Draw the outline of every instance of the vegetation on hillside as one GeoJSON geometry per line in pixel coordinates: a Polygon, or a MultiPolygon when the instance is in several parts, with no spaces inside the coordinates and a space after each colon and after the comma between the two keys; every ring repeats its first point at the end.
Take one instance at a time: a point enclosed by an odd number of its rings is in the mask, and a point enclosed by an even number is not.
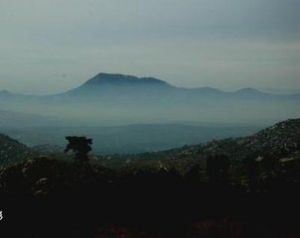
{"type": "Polygon", "coordinates": [[[28,159],[33,157],[37,155],[37,153],[35,153],[27,147],[26,146],[11,138],[5,135],[1,134],[0,135],[0,167],[28,159]]]}
{"type": "Polygon", "coordinates": [[[194,238],[211,237],[268,237],[300,237],[299,221],[293,217],[300,213],[299,201],[300,167],[299,138],[299,120],[290,120],[276,125],[250,137],[215,141],[203,146],[193,146],[157,153],[140,155],[131,156],[85,160],[63,160],[55,158],[39,157],[10,165],[0,170],[0,191],[3,207],[7,215],[4,229],[15,235],[26,238],[31,237],[43,238],[58,237],[85,237],[90,238],[105,237],[146,237],[194,238]],[[113,163],[125,158],[126,162],[119,166],[113,163]]]}

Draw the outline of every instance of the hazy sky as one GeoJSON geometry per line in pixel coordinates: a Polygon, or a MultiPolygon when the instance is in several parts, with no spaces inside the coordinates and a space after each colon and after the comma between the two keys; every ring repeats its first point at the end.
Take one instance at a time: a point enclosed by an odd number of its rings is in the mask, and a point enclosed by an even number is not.
{"type": "Polygon", "coordinates": [[[228,90],[232,90],[244,87],[269,88],[300,88],[300,0],[25,0],[0,0],[0,89],[6,89],[17,92],[34,93],[52,93],[75,87],[99,72],[105,72],[131,74],[139,76],[152,76],[160,78],[178,86],[193,87],[210,86],[228,90]]]}

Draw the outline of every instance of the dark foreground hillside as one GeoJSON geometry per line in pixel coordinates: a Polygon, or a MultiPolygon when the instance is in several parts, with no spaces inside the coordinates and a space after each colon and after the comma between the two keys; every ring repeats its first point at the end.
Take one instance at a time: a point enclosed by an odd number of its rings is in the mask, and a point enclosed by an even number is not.
{"type": "MultiPolygon", "coordinates": [[[[148,160],[142,159],[139,163],[134,162],[116,169],[111,169],[102,166],[103,162],[94,160],[83,162],[54,159],[43,157],[28,160],[0,169],[0,210],[4,216],[0,223],[0,230],[4,237],[41,238],[59,237],[69,238],[145,238],[151,237],[158,238],[211,238],[245,238],[259,237],[270,238],[292,238],[300,237],[300,221],[297,217],[300,213],[299,199],[300,171],[300,158],[298,138],[298,120],[290,120],[263,131],[250,138],[235,139],[234,146],[239,151],[234,154],[248,154],[244,158],[231,156],[225,151],[236,151],[225,147],[232,145],[219,141],[216,148],[225,148],[221,151],[216,149],[208,153],[206,148],[212,148],[210,144],[195,150],[189,147],[172,151],[172,155],[183,155],[175,159],[157,157],[158,161],[152,159],[148,160]],[[191,151],[199,151],[194,160],[189,156],[191,151]],[[244,146],[254,149],[260,153],[247,152],[244,146]]],[[[162,153],[165,157],[171,151],[162,153]]]]}
{"type": "Polygon", "coordinates": [[[174,169],[154,169],[113,171],[97,165],[67,162],[43,158],[38,158],[1,170],[1,209],[5,217],[1,222],[1,232],[5,231],[8,237],[35,237],[39,238],[62,237],[117,237],[250,237],[300,237],[298,214],[300,213],[298,196],[300,168],[298,161],[288,169],[282,168],[275,171],[263,171],[259,174],[255,185],[251,183],[251,176],[247,177],[243,184],[240,178],[231,178],[223,173],[211,174],[201,170],[196,166],[192,167],[187,173],[181,174],[174,169]]]}

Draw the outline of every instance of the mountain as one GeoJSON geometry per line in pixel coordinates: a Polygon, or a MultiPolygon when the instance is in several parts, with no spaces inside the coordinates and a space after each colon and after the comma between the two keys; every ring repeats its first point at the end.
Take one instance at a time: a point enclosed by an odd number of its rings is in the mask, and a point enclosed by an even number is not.
{"type": "Polygon", "coordinates": [[[239,97],[240,98],[252,98],[257,100],[266,98],[266,99],[270,98],[269,99],[273,98],[275,99],[281,96],[277,95],[266,93],[263,92],[253,88],[244,88],[239,90],[235,92],[234,91],[234,95],[239,97]]]}
{"type": "Polygon", "coordinates": [[[133,76],[118,74],[114,74],[100,73],[89,80],[79,87],[69,91],[65,93],[69,96],[76,96],[80,95],[89,96],[93,95],[96,96],[101,96],[101,93],[106,95],[108,91],[117,92],[119,93],[123,91],[127,92],[135,90],[144,90],[149,91],[147,90],[171,89],[172,86],[165,82],[161,80],[154,78],[150,77],[146,77],[140,78],[133,76]]]}
{"type": "Polygon", "coordinates": [[[18,95],[5,92],[0,93],[0,110],[25,112],[42,116],[47,118],[52,117],[62,119],[67,125],[88,126],[110,126],[134,124],[142,124],[177,123],[181,121],[203,123],[207,122],[218,123],[237,123],[241,122],[256,125],[270,124],[288,118],[296,118],[300,116],[299,107],[300,95],[278,95],[265,93],[252,88],[246,88],[233,92],[227,92],[207,87],[189,89],[177,87],[155,78],[145,77],[140,78],[128,75],[100,73],[76,88],[60,94],[44,96],[18,95]]]}
{"type": "Polygon", "coordinates": [[[80,86],[74,89],[70,90],[60,95],[76,96],[81,95],[87,96],[91,96],[91,94],[95,94],[99,96],[104,93],[104,94],[108,91],[113,90],[116,92],[120,92],[124,89],[127,93],[129,89],[130,91],[140,90],[146,91],[157,90],[164,90],[163,93],[173,93],[186,95],[187,94],[202,96],[213,95],[211,96],[240,97],[255,97],[259,96],[277,98],[284,98],[284,95],[279,95],[268,93],[263,92],[253,88],[243,88],[239,90],[231,92],[224,92],[224,91],[209,87],[193,88],[184,88],[176,87],[162,80],[151,77],[138,77],[129,75],[117,74],[99,73],[99,74],[90,79],[80,86]]]}
{"type": "Polygon", "coordinates": [[[261,88],[263,89],[259,89],[263,92],[269,93],[272,94],[287,95],[300,94],[300,89],[283,89],[267,88],[261,88]]]}
{"type": "Polygon", "coordinates": [[[17,102],[23,100],[30,101],[28,100],[33,100],[41,97],[33,95],[29,95],[21,94],[11,92],[7,90],[3,90],[1,91],[0,92],[0,100],[9,101],[13,101],[17,102]]]}
{"type": "Polygon", "coordinates": [[[86,82],[87,83],[84,83],[82,87],[89,87],[109,85],[120,86],[136,86],[136,85],[149,87],[150,86],[170,86],[165,82],[161,80],[155,78],[149,77],[145,77],[139,78],[135,76],[126,75],[118,74],[114,74],[100,73],[94,77],[86,82]]]}
{"type": "Polygon", "coordinates": [[[42,100],[44,99],[55,98],[63,96],[76,96],[80,95],[85,96],[91,96],[91,94],[96,94],[99,96],[107,91],[113,90],[117,92],[121,90],[151,90],[157,90],[161,89],[166,90],[163,92],[181,93],[185,96],[188,94],[201,96],[210,95],[216,96],[235,97],[245,96],[254,98],[258,96],[261,96],[280,99],[292,97],[299,96],[297,93],[284,95],[276,94],[260,91],[256,89],[252,88],[243,88],[239,90],[230,92],[226,92],[218,89],[209,87],[191,88],[184,88],[176,87],[162,80],[156,78],[150,77],[139,77],[128,75],[118,74],[100,73],[88,80],[80,86],[60,94],[51,95],[45,96],[40,96],[16,94],[5,90],[0,91],[0,98],[5,99],[9,98],[36,99],[42,100]]]}
{"type": "Polygon", "coordinates": [[[11,138],[5,135],[1,134],[0,135],[0,167],[3,166],[16,162],[19,162],[32,157],[32,156],[37,155],[37,154],[23,144],[19,143],[18,141],[11,138]]]}
{"type": "Polygon", "coordinates": [[[191,88],[192,89],[176,87],[162,80],[150,77],[141,77],[141,78],[134,76],[118,74],[99,73],[99,74],[87,81],[85,83],[78,87],[61,94],[59,96],[77,97],[75,96],[88,97],[86,98],[98,96],[103,98],[108,97],[124,97],[128,99],[131,98],[134,102],[137,97],[145,101],[150,100],[154,96],[160,99],[175,99],[179,97],[180,100],[196,100],[191,102],[196,102],[202,99],[206,99],[207,97],[217,99],[253,99],[264,98],[283,99],[285,96],[265,93],[253,88],[245,88],[232,92],[225,92],[211,87],[191,88]]]}
{"type": "Polygon", "coordinates": [[[1,92],[0,90],[0,98],[10,97],[14,95],[10,92],[6,90],[2,90],[1,92]]]}

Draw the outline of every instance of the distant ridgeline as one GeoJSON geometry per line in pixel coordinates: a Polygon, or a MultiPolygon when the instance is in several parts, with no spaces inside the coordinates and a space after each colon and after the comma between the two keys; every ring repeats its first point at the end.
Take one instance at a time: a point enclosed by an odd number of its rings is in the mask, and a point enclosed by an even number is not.
{"type": "Polygon", "coordinates": [[[266,93],[252,88],[245,88],[236,91],[228,92],[213,88],[207,87],[189,88],[177,87],[159,79],[151,77],[137,77],[128,75],[100,73],[76,88],[57,94],[44,96],[15,94],[5,91],[0,91],[0,125],[1,117],[12,118],[12,122],[5,120],[2,124],[12,126],[13,121],[17,119],[9,111],[22,113],[15,116],[20,118],[24,123],[14,123],[18,125],[24,125],[31,124],[29,118],[38,124],[47,126],[51,124],[78,125],[98,126],[109,125],[126,125],[136,123],[143,124],[177,122],[198,122],[229,123],[233,124],[241,122],[245,123],[262,124],[283,120],[283,118],[295,118],[300,117],[299,106],[300,94],[283,95],[266,93]]]}
{"type": "MultiPolygon", "coordinates": [[[[251,136],[238,138],[231,138],[219,140],[215,140],[203,145],[195,145],[158,152],[152,152],[140,154],[122,155],[93,156],[94,159],[98,159],[104,165],[110,166],[111,162],[120,166],[137,161],[146,160],[178,160],[191,159],[195,161],[201,161],[212,155],[224,155],[233,161],[242,161],[248,159],[258,159],[264,157],[271,157],[277,159],[299,159],[300,151],[300,119],[292,119],[278,123],[251,136]]],[[[15,140],[0,134],[0,165],[6,165],[34,157],[40,154],[50,154],[52,158],[57,156],[55,154],[57,150],[58,157],[62,158],[62,148],[48,150],[37,147],[34,148],[36,152],[15,140]]]]}

